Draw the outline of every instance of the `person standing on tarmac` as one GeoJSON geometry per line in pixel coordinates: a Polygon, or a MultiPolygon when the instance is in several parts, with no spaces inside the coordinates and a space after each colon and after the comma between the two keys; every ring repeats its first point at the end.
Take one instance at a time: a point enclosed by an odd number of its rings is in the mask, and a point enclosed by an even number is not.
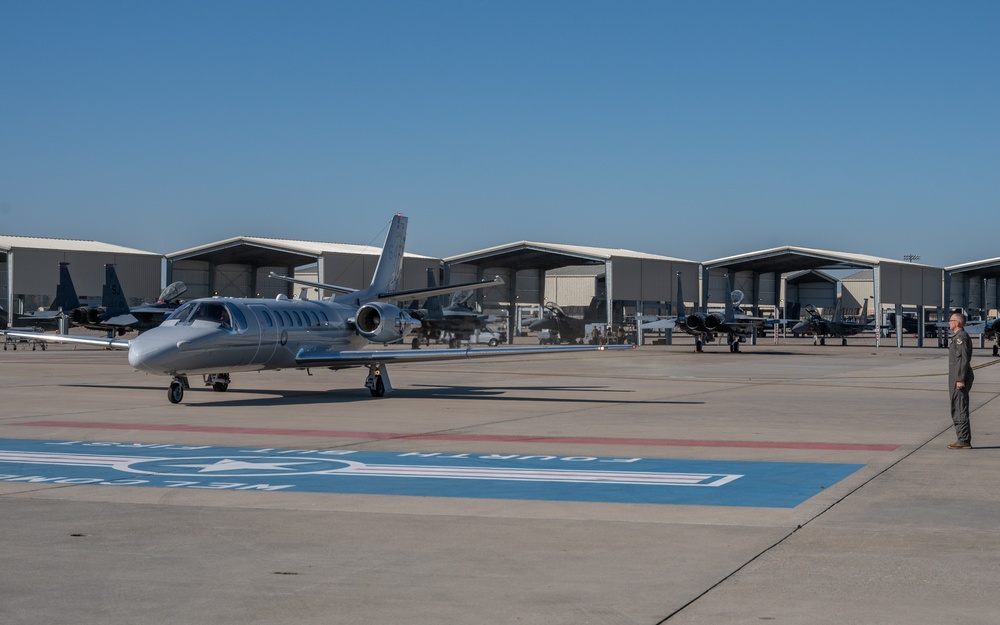
{"type": "Polygon", "coordinates": [[[949,346],[949,383],[952,417],[957,437],[957,441],[948,445],[948,449],[971,449],[971,440],[969,402],[969,393],[974,380],[974,374],[971,363],[972,347],[969,336],[964,329],[966,318],[962,312],[954,312],[949,319],[949,328],[954,334],[949,346]]]}

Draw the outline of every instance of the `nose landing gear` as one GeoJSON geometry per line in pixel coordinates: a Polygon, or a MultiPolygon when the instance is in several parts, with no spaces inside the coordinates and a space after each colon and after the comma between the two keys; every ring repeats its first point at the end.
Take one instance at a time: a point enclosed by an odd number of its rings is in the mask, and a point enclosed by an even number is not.
{"type": "Polygon", "coordinates": [[[184,391],[186,388],[190,388],[187,377],[186,375],[180,375],[173,378],[169,386],[167,395],[169,402],[175,404],[180,403],[183,399],[184,391]]]}

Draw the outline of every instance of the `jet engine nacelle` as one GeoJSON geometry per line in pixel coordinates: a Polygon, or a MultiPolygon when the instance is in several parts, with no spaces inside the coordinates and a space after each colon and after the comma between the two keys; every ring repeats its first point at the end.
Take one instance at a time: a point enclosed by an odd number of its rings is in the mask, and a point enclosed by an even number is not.
{"type": "Polygon", "coordinates": [[[373,342],[390,343],[398,341],[410,333],[412,329],[420,327],[420,321],[414,318],[407,312],[395,306],[380,302],[373,302],[365,305],[358,309],[355,319],[355,325],[361,335],[373,342]]]}
{"type": "Polygon", "coordinates": [[[717,328],[725,322],[725,317],[717,313],[711,313],[706,316],[704,321],[705,325],[705,328],[709,330],[713,330],[717,328]]]}
{"type": "Polygon", "coordinates": [[[705,318],[703,314],[692,313],[686,317],[686,323],[687,327],[696,330],[705,330],[705,318]]]}
{"type": "Polygon", "coordinates": [[[104,319],[106,309],[102,307],[98,307],[89,309],[87,315],[87,321],[93,324],[97,324],[101,323],[104,319]]]}
{"type": "Polygon", "coordinates": [[[81,325],[87,322],[89,309],[86,307],[80,307],[76,308],[69,312],[69,316],[71,320],[74,324],[81,325]]]}

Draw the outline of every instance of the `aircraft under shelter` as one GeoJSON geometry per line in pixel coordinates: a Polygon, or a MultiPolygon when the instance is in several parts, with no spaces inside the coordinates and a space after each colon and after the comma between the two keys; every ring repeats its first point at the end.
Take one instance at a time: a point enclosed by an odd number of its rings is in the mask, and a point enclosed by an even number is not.
{"type": "Polygon", "coordinates": [[[997,318],[1000,311],[1000,257],[945,267],[944,298],[950,308],[962,308],[971,319],[992,320],[997,318]]]}
{"type": "Polygon", "coordinates": [[[676,295],[677,273],[681,272],[684,292],[694,294],[698,292],[699,262],[621,249],[524,241],[520,241],[444,258],[445,279],[452,283],[501,276],[506,284],[497,288],[500,292],[488,296],[496,301],[480,302],[484,310],[503,312],[516,323],[522,316],[539,310],[547,301],[579,311],[593,301],[599,302],[603,313],[595,321],[616,326],[633,322],[636,315],[670,315],[676,295]],[[564,284],[571,279],[584,282],[588,285],[566,290],[564,284]],[[578,271],[566,271],[571,267],[585,268],[578,271]]]}
{"type": "MultiPolygon", "coordinates": [[[[868,310],[875,312],[876,337],[881,336],[883,310],[892,310],[899,325],[902,321],[904,309],[915,310],[919,323],[917,336],[918,346],[923,346],[924,324],[930,310],[940,311],[944,305],[943,292],[944,268],[860,254],[830,251],[790,246],[785,246],[708,261],[702,264],[702,303],[724,302],[725,274],[733,275],[734,287],[747,295],[746,305],[757,316],[763,307],[771,310],[774,317],[788,318],[787,311],[796,309],[796,305],[803,307],[813,302],[788,301],[787,296],[796,292],[786,284],[787,275],[814,269],[829,272],[845,270],[871,270],[872,290],[868,310]]],[[[902,328],[897,325],[896,340],[898,346],[902,345],[902,328]]]]}
{"type": "MultiPolygon", "coordinates": [[[[302,294],[301,287],[270,277],[270,273],[307,279],[317,282],[359,289],[369,283],[374,274],[382,248],[374,246],[243,236],[239,236],[217,242],[168,254],[167,282],[181,280],[188,286],[188,298],[217,296],[228,297],[260,297],[271,298],[281,295],[296,297],[302,294]]],[[[426,268],[440,268],[440,259],[406,252],[403,263],[403,277],[400,289],[426,287],[426,268]]],[[[306,288],[307,299],[320,299],[332,295],[317,288],[306,288]]]]}
{"type": "Polygon", "coordinates": [[[100,304],[105,277],[105,264],[114,264],[123,290],[132,304],[155,300],[161,290],[163,258],[161,254],[90,240],[81,240],[0,235],[0,308],[20,314],[48,307],[54,298],[60,273],[59,263],[68,263],[71,277],[81,303],[100,304]]]}

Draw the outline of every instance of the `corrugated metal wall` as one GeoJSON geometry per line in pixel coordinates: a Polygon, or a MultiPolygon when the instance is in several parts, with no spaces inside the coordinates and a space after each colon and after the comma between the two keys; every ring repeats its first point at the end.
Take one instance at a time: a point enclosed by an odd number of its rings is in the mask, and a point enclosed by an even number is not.
{"type": "Polygon", "coordinates": [[[130,303],[137,304],[147,301],[154,301],[161,291],[161,273],[162,259],[158,256],[112,253],[29,249],[18,249],[11,252],[14,268],[13,280],[10,289],[15,299],[23,299],[25,311],[48,306],[54,298],[59,277],[58,265],[61,261],[70,263],[69,271],[78,295],[81,299],[99,303],[105,279],[105,263],[113,263],[124,291],[130,303]]]}

